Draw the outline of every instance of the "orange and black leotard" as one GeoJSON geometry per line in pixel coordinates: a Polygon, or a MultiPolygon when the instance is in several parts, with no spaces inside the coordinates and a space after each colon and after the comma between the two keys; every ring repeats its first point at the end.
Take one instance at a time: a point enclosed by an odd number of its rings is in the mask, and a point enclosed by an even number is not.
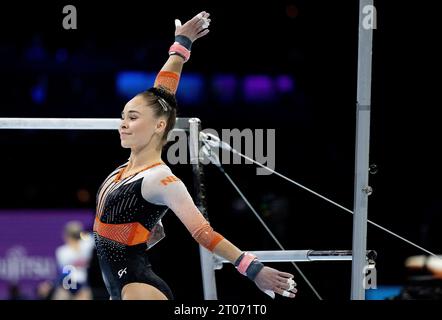
{"type": "Polygon", "coordinates": [[[162,228],[161,219],[169,208],[177,215],[198,243],[212,251],[223,237],[212,229],[195,205],[185,186],[171,171],[164,163],[157,163],[133,175],[121,179],[127,164],[120,166],[109,175],[98,190],[97,199],[97,211],[94,226],[94,235],[97,253],[105,284],[112,299],[121,299],[121,289],[127,284],[133,282],[146,283],[156,287],[166,295],[169,299],[173,298],[171,291],[165,282],[153,272],[147,256],[147,250],[160,240],[164,235],[162,228]]]}

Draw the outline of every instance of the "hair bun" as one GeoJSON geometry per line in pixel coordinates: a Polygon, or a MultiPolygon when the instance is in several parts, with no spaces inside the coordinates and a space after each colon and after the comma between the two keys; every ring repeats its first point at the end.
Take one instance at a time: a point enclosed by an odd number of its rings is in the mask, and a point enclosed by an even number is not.
{"type": "Polygon", "coordinates": [[[161,86],[157,87],[153,87],[147,90],[149,92],[153,93],[156,97],[164,99],[170,107],[176,109],[177,107],[177,103],[175,95],[169,90],[165,87],[161,86]]]}

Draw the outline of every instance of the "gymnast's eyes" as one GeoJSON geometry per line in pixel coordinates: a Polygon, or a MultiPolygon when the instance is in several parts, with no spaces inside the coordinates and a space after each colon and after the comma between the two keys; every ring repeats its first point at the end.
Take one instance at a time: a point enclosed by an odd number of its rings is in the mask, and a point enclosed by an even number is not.
{"type": "MultiPolygon", "coordinates": [[[[138,117],[130,116],[127,118],[130,120],[136,120],[137,118],[138,117]]],[[[124,118],[122,115],[120,119],[123,120],[124,120],[124,118]]]]}

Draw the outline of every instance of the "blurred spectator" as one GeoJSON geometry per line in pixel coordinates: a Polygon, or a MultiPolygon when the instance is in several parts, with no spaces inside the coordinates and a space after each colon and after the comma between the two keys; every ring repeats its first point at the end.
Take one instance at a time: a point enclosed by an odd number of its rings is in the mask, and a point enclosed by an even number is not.
{"type": "Polygon", "coordinates": [[[418,255],[420,256],[412,256],[406,259],[405,264],[408,276],[406,284],[399,294],[398,296],[392,298],[392,300],[442,300],[442,254],[436,257],[432,256],[418,255]]]}
{"type": "Polygon", "coordinates": [[[414,276],[419,275],[428,276],[428,278],[437,279],[442,280],[442,254],[436,257],[432,256],[420,255],[412,256],[406,259],[405,265],[410,276],[414,276]]]}
{"type": "Polygon", "coordinates": [[[81,223],[77,221],[71,221],[66,224],[64,231],[64,238],[65,244],[56,249],[56,259],[60,272],[60,276],[57,280],[53,298],[55,300],[89,300],[93,298],[88,284],[87,271],[94,246],[93,238],[88,234],[84,233],[83,227],[81,223]]]}
{"type": "MultiPolygon", "coordinates": [[[[442,300],[442,255],[435,256],[425,255],[417,255],[408,257],[405,262],[407,281],[401,293],[394,299],[399,300],[442,300]]],[[[430,201],[423,211],[423,220],[420,227],[420,234],[421,238],[420,242],[424,248],[436,253],[440,253],[441,234],[440,229],[442,225],[441,215],[442,209],[442,203],[435,197],[433,201],[430,201]]]]}
{"type": "Polygon", "coordinates": [[[18,283],[11,283],[9,287],[9,291],[8,300],[27,300],[27,297],[21,293],[21,291],[18,283]]]}
{"type": "Polygon", "coordinates": [[[36,292],[36,299],[39,300],[52,300],[55,288],[53,283],[50,281],[43,281],[37,285],[36,292]]]}

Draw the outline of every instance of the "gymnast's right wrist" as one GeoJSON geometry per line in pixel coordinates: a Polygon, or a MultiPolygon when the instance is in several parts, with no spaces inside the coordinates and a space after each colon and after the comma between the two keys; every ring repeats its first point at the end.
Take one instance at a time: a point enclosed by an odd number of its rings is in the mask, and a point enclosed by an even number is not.
{"type": "Polygon", "coordinates": [[[243,252],[240,256],[234,263],[235,266],[240,273],[246,276],[251,280],[254,281],[259,272],[261,271],[264,266],[257,258],[256,256],[252,254],[247,252],[243,252]]]}

